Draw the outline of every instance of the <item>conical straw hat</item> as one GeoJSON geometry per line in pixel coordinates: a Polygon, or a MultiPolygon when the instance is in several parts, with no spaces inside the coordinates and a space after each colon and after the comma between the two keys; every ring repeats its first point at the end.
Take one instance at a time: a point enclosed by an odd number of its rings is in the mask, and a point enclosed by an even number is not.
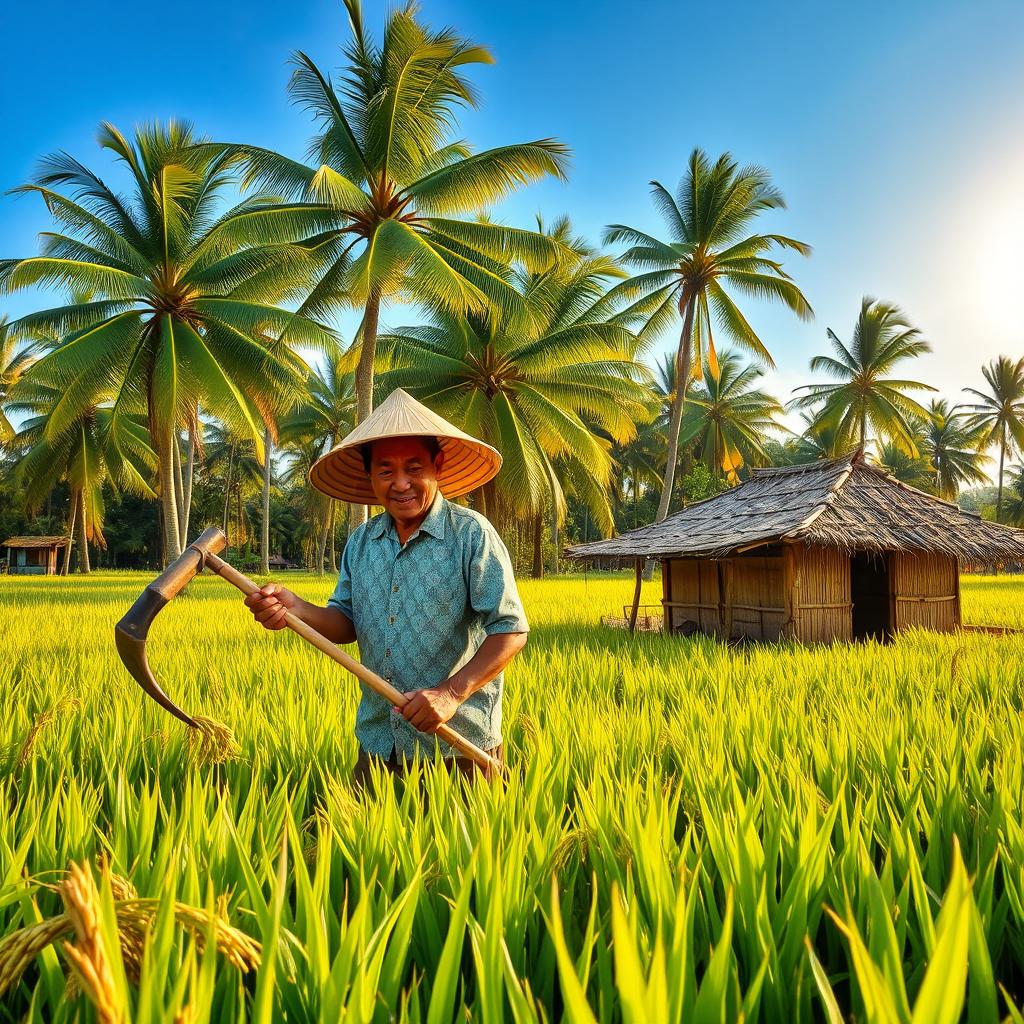
{"type": "Polygon", "coordinates": [[[309,473],[310,483],[324,494],[343,501],[358,504],[377,504],[359,449],[365,443],[386,438],[406,436],[429,436],[437,438],[445,457],[438,479],[439,488],[444,497],[453,498],[466,494],[491,480],[501,468],[502,456],[493,447],[468,435],[432,411],[401,389],[396,389],[338,445],[315,462],[309,473]]]}

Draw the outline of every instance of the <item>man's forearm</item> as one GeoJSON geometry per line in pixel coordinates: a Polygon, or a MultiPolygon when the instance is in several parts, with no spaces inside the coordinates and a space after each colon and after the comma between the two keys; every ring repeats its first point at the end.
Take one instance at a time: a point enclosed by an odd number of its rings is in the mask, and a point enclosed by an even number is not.
{"type": "Polygon", "coordinates": [[[527,641],[527,633],[490,634],[484,641],[469,662],[450,677],[447,681],[447,687],[460,703],[500,674],[514,656],[522,650],[527,641]]]}
{"type": "Polygon", "coordinates": [[[333,606],[318,606],[300,598],[291,610],[308,625],[336,644],[345,644],[355,642],[356,636],[353,624],[349,618],[333,606]]]}

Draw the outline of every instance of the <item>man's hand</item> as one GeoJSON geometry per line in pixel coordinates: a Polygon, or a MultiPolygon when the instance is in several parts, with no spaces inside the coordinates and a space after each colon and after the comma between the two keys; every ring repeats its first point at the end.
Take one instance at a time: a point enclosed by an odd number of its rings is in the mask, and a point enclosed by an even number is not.
{"type": "Polygon", "coordinates": [[[294,608],[299,600],[296,595],[286,588],[270,582],[248,596],[244,603],[252,611],[254,618],[268,630],[278,630],[285,627],[285,613],[294,608]]]}
{"type": "Polygon", "coordinates": [[[450,720],[458,709],[461,702],[445,683],[437,687],[414,691],[402,710],[403,717],[420,731],[426,733],[434,733],[439,726],[450,720]]]}

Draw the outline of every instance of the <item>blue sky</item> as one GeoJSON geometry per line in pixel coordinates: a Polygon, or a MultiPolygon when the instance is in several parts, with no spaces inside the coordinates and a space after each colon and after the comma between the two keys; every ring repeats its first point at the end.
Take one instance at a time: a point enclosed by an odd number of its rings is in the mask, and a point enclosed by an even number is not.
{"type": "MultiPolygon", "coordinates": [[[[786,264],[815,307],[816,320],[802,324],[786,311],[756,304],[748,314],[778,362],[767,383],[782,397],[808,378],[807,359],[824,346],[826,326],[848,337],[863,294],[897,301],[935,347],[913,370],[952,398],[963,385],[978,385],[980,363],[1001,353],[1024,356],[1024,334],[1018,310],[1022,273],[1017,253],[1024,226],[1024,9],[1021,3],[642,3],[425,0],[422,13],[434,25],[449,24],[490,48],[498,63],[473,72],[484,103],[462,119],[463,134],[476,147],[556,135],[574,152],[570,181],[532,186],[497,211],[506,222],[528,224],[539,211],[549,218],[565,212],[595,241],[606,223],[625,222],[656,233],[662,230],[647,193],[651,177],[674,186],[694,145],[767,166],[790,204],[765,225],[812,243],[812,258],[787,257],[786,264]]],[[[15,5],[5,13],[5,58],[0,64],[6,142],[0,157],[0,190],[27,180],[39,156],[60,147],[107,174],[110,160],[94,146],[95,126],[106,118],[127,129],[144,119],[182,117],[213,138],[251,141],[301,157],[311,125],[285,98],[289,52],[302,48],[328,69],[338,66],[348,29],[341,0],[180,2],[172,6],[45,0],[15,5]]],[[[29,255],[48,220],[39,201],[5,196],[0,197],[0,256],[29,255]]],[[[37,299],[3,296],[0,308],[16,316],[37,299]]],[[[366,0],[366,24],[379,28],[387,5],[366,0]]]]}

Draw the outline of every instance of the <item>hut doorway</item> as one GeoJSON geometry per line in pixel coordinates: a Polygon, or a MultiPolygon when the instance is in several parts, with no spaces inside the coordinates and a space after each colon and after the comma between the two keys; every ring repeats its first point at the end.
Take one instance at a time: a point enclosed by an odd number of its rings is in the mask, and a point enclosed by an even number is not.
{"type": "Polygon", "coordinates": [[[850,579],[852,614],[852,636],[853,640],[874,639],[881,641],[889,639],[892,635],[889,569],[888,558],[884,555],[857,553],[851,556],[850,579]]]}

